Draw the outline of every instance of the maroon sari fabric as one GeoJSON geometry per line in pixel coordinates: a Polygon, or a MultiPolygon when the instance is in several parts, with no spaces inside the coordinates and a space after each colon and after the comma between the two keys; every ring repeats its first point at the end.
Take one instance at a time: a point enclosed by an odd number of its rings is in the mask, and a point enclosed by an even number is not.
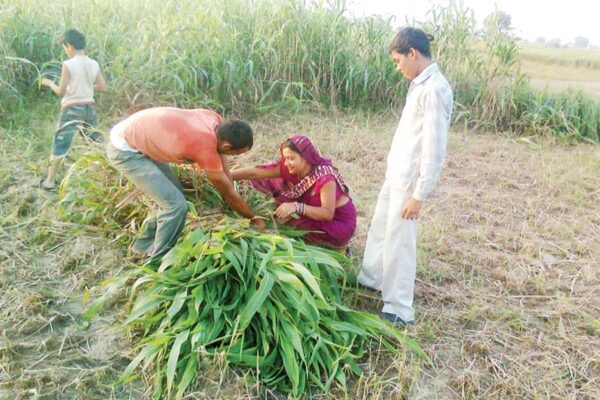
{"type": "Polygon", "coordinates": [[[312,168],[310,173],[301,179],[296,175],[290,174],[288,169],[284,164],[283,151],[283,143],[280,147],[281,158],[276,162],[258,166],[262,168],[279,168],[281,177],[275,178],[255,180],[251,181],[252,185],[261,192],[274,196],[277,204],[288,202],[298,202],[317,207],[321,207],[320,190],[324,184],[330,181],[336,181],[336,201],[344,195],[350,199],[346,204],[335,209],[334,218],[330,221],[317,221],[304,216],[297,219],[292,219],[287,223],[301,230],[311,231],[302,237],[307,242],[335,248],[346,246],[356,229],[356,210],[349,195],[349,191],[337,169],[333,166],[330,160],[322,157],[309,139],[302,135],[294,135],[290,139],[299,150],[303,158],[311,164],[312,168]]]}

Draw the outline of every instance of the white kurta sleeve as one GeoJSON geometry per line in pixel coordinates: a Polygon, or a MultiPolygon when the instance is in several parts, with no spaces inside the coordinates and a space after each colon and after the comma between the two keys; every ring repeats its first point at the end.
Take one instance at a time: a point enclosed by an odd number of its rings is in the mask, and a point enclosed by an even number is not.
{"type": "Polygon", "coordinates": [[[419,176],[416,182],[413,198],[420,201],[424,201],[433,190],[440,176],[444,161],[448,137],[448,133],[452,108],[452,95],[447,88],[441,87],[432,87],[424,93],[423,104],[423,113],[424,115],[421,142],[421,155],[419,169],[419,176]]]}

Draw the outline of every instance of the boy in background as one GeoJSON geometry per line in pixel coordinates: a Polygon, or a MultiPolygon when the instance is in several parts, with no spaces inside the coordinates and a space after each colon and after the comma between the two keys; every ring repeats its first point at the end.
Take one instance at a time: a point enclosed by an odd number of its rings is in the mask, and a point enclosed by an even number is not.
{"type": "Polygon", "coordinates": [[[93,129],[98,125],[95,109],[94,92],[106,92],[107,86],[100,69],[98,62],[86,56],[84,51],[86,43],[85,36],[74,28],[66,32],[62,41],[62,46],[69,59],[63,62],[62,70],[59,85],[48,79],[43,79],[41,84],[53,90],[57,95],[62,97],[61,104],[61,110],[52,146],[47,177],[40,182],[40,187],[45,190],[54,190],[57,186],[55,179],[58,169],[70,146],[75,132],[79,132],[96,142],[102,142],[102,135],[93,129]]]}

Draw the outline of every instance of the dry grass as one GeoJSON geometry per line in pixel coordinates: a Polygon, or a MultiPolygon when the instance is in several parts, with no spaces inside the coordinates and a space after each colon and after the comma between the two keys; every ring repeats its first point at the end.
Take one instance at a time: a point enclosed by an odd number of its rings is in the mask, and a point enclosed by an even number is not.
{"type": "MultiPolygon", "coordinates": [[[[396,359],[374,347],[364,363],[366,373],[345,392],[335,392],[331,398],[391,399],[522,398],[590,399],[600,397],[600,279],[598,272],[600,253],[600,213],[597,205],[600,183],[600,147],[589,145],[574,145],[452,132],[447,165],[435,197],[426,204],[420,228],[420,246],[416,300],[418,322],[408,330],[426,348],[433,365],[423,365],[409,355],[396,359]]],[[[79,323],[85,290],[127,266],[123,245],[117,240],[104,239],[95,229],[55,222],[55,195],[32,188],[44,166],[41,137],[25,141],[1,131],[0,152],[6,162],[0,171],[11,175],[0,182],[0,398],[18,399],[108,399],[149,399],[151,376],[122,387],[110,386],[132,356],[130,338],[112,326],[122,315],[118,300],[86,330],[79,323]]],[[[312,137],[325,156],[331,157],[353,189],[353,198],[359,209],[359,229],[351,245],[358,267],[369,222],[382,179],[386,156],[397,119],[393,116],[311,114],[254,121],[258,144],[251,153],[236,158],[241,166],[275,159],[279,142],[292,133],[300,132],[312,137]]],[[[189,399],[279,398],[246,378],[254,372],[227,369],[217,360],[205,366],[189,399]]],[[[355,299],[361,307],[375,312],[380,308],[378,297],[365,293],[355,299]]]]}

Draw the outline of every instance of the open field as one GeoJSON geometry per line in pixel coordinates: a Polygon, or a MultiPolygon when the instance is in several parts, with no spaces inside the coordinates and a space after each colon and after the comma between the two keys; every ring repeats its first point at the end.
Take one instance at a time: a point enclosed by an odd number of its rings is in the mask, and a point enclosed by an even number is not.
{"type": "Polygon", "coordinates": [[[577,90],[594,99],[600,100],[600,50],[592,50],[569,48],[562,48],[558,49],[543,47],[523,46],[520,50],[520,62],[522,69],[530,78],[530,83],[533,88],[555,94],[569,90],[577,90]]]}
{"type": "MultiPolygon", "coordinates": [[[[367,373],[345,391],[314,395],[318,398],[382,399],[527,398],[591,399],[600,397],[600,263],[600,215],[597,204],[600,184],[600,148],[586,144],[566,145],[548,139],[469,134],[455,129],[451,134],[447,164],[435,196],[426,204],[420,229],[420,246],[416,300],[418,322],[406,331],[420,342],[433,362],[427,366],[409,354],[395,358],[375,347],[361,363],[367,373]]],[[[0,235],[0,399],[149,399],[150,375],[122,387],[110,386],[133,356],[131,336],[114,326],[124,315],[121,299],[116,301],[85,330],[79,323],[86,290],[127,267],[123,237],[108,237],[97,229],[56,221],[56,196],[34,188],[43,171],[53,119],[44,112],[0,131],[0,235]]],[[[316,113],[253,120],[258,142],[250,154],[237,157],[234,162],[245,166],[275,158],[277,144],[290,133],[301,132],[313,138],[323,154],[334,159],[350,186],[359,211],[358,231],[352,243],[354,269],[358,268],[370,217],[373,210],[397,115],[316,113]]],[[[188,399],[281,398],[247,378],[253,371],[227,370],[219,359],[203,363],[203,374],[196,380],[188,399]]],[[[378,297],[358,290],[353,301],[360,308],[376,312],[381,307],[378,297]]]]}
{"type": "Polygon", "coordinates": [[[591,69],[600,69],[600,50],[596,49],[589,49],[569,47],[567,48],[553,48],[545,46],[540,46],[528,44],[521,46],[521,52],[523,59],[552,64],[571,65],[591,69]]]}
{"type": "Polygon", "coordinates": [[[600,100],[600,69],[596,70],[576,67],[553,64],[547,64],[534,61],[521,61],[522,70],[530,77],[530,83],[533,88],[539,90],[546,91],[553,94],[560,93],[569,90],[575,90],[579,91],[593,99],[600,100]]]}

